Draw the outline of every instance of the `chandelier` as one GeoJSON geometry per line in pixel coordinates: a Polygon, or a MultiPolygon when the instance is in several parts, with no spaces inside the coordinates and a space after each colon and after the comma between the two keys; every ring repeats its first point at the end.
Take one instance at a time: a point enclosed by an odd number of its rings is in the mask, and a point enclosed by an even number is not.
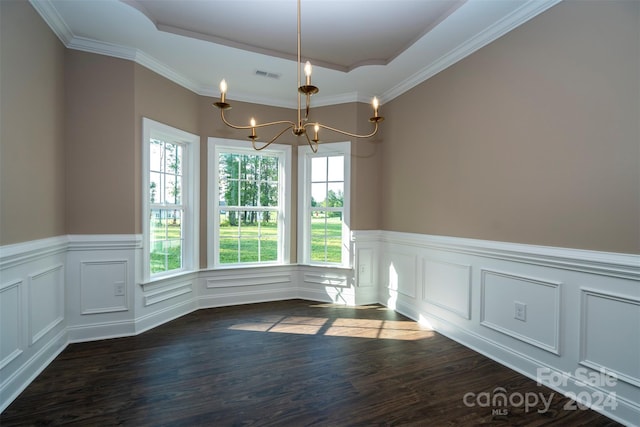
{"type": "Polygon", "coordinates": [[[372,101],[373,115],[369,120],[375,126],[370,134],[356,134],[325,125],[318,122],[309,121],[310,102],[311,96],[319,92],[318,87],[311,85],[312,66],[308,60],[304,66],[305,78],[305,84],[301,86],[301,19],[300,6],[301,0],[297,0],[297,81],[298,85],[297,96],[297,121],[282,120],[258,124],[252,116],[249,125],[234,125],[225,118],[225,110],[231,109],[231,105],[226,100],[227,84],[224,78],[220,84],[221,100],[212,104],[220,109],[222,121],[228,126],[234,129],[252,131],[248,138],[252,140],[252,145],[255,150],[262,150],[269,146],[291,128],[293,134],[297,136],[304,135],[310,147],[314,153],[318,150],[320,128],[355,138],[368,138],[373,136],[377,133],[379,123],[385,119],[378,115],[379,103],[375,96],[372,101]],[[260,146],[256,145],[257,136],[256,129],[271,126],[283,126],[276,135],[260,146]],[[305,98],[305,109],[303,118],[301,106],[301,97],[305,98]],[[313,128],[313,137],[309,137],[309,128],[313,128]]]}

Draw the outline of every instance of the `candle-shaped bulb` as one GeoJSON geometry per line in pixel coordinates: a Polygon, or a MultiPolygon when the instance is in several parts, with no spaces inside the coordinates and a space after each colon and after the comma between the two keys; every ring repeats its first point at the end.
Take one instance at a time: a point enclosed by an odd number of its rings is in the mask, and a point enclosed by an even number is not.
{"type": "Polygon", "coordinates": [[[314,137],[313,141],[317,142],[319,138],[318,139],[319,125],[317,122],[314,126],[314,137]]]}
{"type": "Polygon", "coordinates": [[[227,88],[227,84],[225,79],[222,79],[219,86],[221,94],[221,102],[225,103],[225,99],[227,88]]]}
{"type": "Polygon", "coordinates": [[[251,137],[255,137],[256,136],[255,125],[256,127],[256,122],[254,118],[253,117],[250,119],[251,133],[251,137]]]}
{"type": "Polygon", "coordinates": [[[374,97],[372,103],[372,104],[374,111],[374,117],[378,117],[378,114],[379,102],[377,98],[378,97],[374,97]]]}
{"type": "Polygon", "coordinates": [[[304,67],[304,70],[306,78],[306,85],[310,85],[310,81],[312,72],[312,67],[309,61],[307,61],[304,67]]]}

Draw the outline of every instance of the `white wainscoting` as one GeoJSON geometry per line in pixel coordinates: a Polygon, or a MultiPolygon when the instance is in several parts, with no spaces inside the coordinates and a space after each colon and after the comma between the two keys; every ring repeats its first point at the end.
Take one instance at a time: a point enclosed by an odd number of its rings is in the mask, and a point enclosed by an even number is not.
{"type": "MultiPolygon", "coordinates": [[[[640,417],[640,256],[405,233],[372,231],[354,232],[356,254],[366,248],[376,248],[377,276],[380,280],[373,285],[379,290],[379,302],[428,325],[445,335],[560,392],[586,397],[583,402],[612,418],[628,425],[638,425],[640,417]],[[587,375],[609,375],[614,381],[586,384],[584,380],[587,375]],[[515,303],[525,304],[524,320],[515,319],[515,303]],[[603,395],[618,406],[597,405],[603,395]],[[560,385],[548,378],[566,378],[560,385]]],[[[366,285],[370,286],[370,274],[365,274],[366,285]]]]}
{"type": "Polygon", "coordinates": [[[565,385],[550,384],[544,378],[540,381],[563,393],[598,393],[615,397],[617,408],[591,406],[628,426],[640,421],[640,256],[380,231],[354,231],[354,269],[294,265],[195,271],[145,283],[141,282],[141,235],[64,236],[0,248],[0,409],[4,409],[69,343],[137,334],[195,310],[204,308],[296,298],[353,305],[379,302],[421,322],[427,323],[443,334],[536,380],[540,368],[567,379],[565,385]],[[616,379],[614,386],[586,384],[580,370],[602,373],[616,379]],[[526,305],[525,320],[514,319],[516,302],[526,305]]]}
{"type": "Polygon", "coordinates": [[[136,287],[135,304],[135,325],[136,333],[140,333],[196,310],[198,306],[196,302],[198,282],[198,272],[194,272],[170,277],[148,283],[143,283],[136,287]]]}
{"type": "Polygon", "coordinates": [[[449,311],[459,316],[463,319],[471,320],[471,266],[446,262],[427,257],[422,259],[422,302],[428,305],[436,306],[449,311]]]}
{"type": "Polygon", "coordinates": [[[555,354],[559,356],[560,283],[518,275],[483,269],[481,273],[480,294],[480,324],[555,354]],[[523,315],[521,319],[516,318],[516,304],[521,304],[523,315]]]}
{"type": "Polygon", "coordinates": [[[0,251],[0,412],[67,346],[65,307],[65,265],[67,242],[66,235],[19,244],[3,246],[0,251]]]}
{"type": "Polygon", "coordinates": [[[136,333],[135,314],[134,304],[136,295],[135,291],[138,275],[136,270],[140,267],[139,260],[142,244],[142,235],[70,235],[66,262],[67,268],[67,293],[66,306],[68,338],[70,342],[79,342],[132,335],[136,333]]]}
{"type": "Polygon", "coordinates": [[[295,285],[297,278],[297,272],[295,266],[283,266],[235,268],[201,271],[199,275],[202,286],[199,287],[198,308],[205,308],[281,300],[295,297],[296,290],[295,285]]]}
{"type": "Polygon", "coordinates": [[[615,375],[618,379],[636,387],[640,388],[640,356],[637,351],[640,347],[640,299],[591,289],[582,289],[581,305],[580,364],[598,371],[604,370],[615,375]],[[630,321],[635,323],[635,327],[623,327],[630,321]],[[635,357],[627,357],[626,352],[635,357]],[[611,351],[611,349],[619,349],[622,351],[611,351]]]}

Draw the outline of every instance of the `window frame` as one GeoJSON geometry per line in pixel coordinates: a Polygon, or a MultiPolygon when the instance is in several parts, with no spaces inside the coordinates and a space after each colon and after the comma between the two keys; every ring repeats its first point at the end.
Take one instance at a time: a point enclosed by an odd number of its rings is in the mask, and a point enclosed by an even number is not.
{"type": "Polygon", "coordinates": [[[143,266],[142,270],[143,282],[149,282],[197,270],[199,266],[199,158],[200,136],[196,135],[150,119],[143,116],[142,125],[142,226],[143,231],[142,256],[143,266]],[[150,139],[162,140],[166,142],[182,146],[182,176],[181,203],[183,212],[182,219],[182,264],[181,268],[152,274],[151,267],[150,241],[151,237],[149,219],[152,208],[150,200],[150,139]]]}
{"type": "Polygon", "coordinates": [[[323,143],[315,154],[309,146],[298,146],[298,174],[299,178],[298,195],[298,263],[313,266],[352,268],[353,263],[352,254],[352,246],[350,224],[351,186],[351,142],[323,143]],[[340,263],[312,261],[311,256],[311,191],[311,162],[314,157],[328,157],[342,155],[344,159],[344,198],[342,212],[342,254],[340,263]]]}
{"type": "Polygon", "coordinates": [[[221,269],[255,267],[275,265],[284,265],[290,263],[291,232],[291,183],[292,179],[291,166],[291,145],[274,143],[260,151],[256,151],[251,144],[245,141],[212,137],[208,137],[208,174],[207,217],[208,230],[207,235],[207,263],[209,269],[221,269]],[[219,206],[220,194],[218,182],[219,178],[219,153],[230,150],[238,154],[255,156],[264,154],[275,155],[279,157],[278,223],[277,261],[245,262],[220,264],[220,241],[218,232],[220,225],[220,213],[221,207],[219,206]]]}

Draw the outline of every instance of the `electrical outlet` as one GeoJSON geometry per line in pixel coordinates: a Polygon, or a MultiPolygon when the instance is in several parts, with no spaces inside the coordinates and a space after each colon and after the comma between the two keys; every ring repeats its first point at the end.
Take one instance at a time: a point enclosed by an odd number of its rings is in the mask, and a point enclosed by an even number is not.
{"type": "Polygon", "coordinates": [[[115,282],[114,285],[114,296],[124,296],[125,294],[125,286],[124,282],[115,282]]]}
{"type": "Polygon", "coordinates": [[[515,319],[523,321],[526,321],[526,304],[519,302],[515,301],[515,319]]]}

